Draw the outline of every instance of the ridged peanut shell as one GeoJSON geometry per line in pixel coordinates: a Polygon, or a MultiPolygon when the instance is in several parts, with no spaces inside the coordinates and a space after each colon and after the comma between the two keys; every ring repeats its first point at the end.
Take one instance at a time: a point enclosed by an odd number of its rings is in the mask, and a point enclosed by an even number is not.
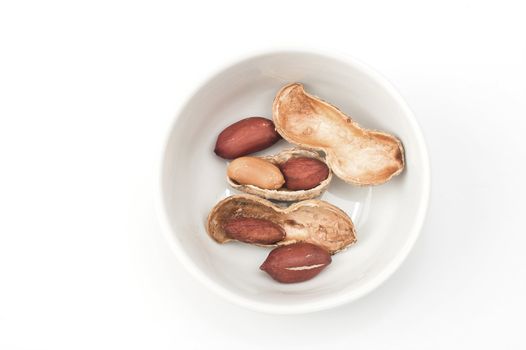
{"type": "Polygon", "coordinates": [[[402,144],[396,137],[387,133],[363,128],[351,118],[332,105],[306,92],[301,83],[293,83],[282,88],[277,94],[273,103],[273,119],[276,129],[284,139],[303,148],[324,152],[326,156],[326,162],[337,177],[349,183],[357,185],[378,185],[386,182],[396,175],[400,174],[404,167],[404,152],[402,144]]]}
{"type": "Polygon", "coordinates": [[[324,248],[331,254],[338,252],[356,242],[356,235],[354,225],[350,217],[340,209],[333,205],[321,200],[308,200],[296,203],[288,207],[280,207],[269,201],[256,196],[243,194],[230,196],[217,203],[209,214],[207,222],[207,231],[211,238],[220,243],[236,240],[229,236],[223,227],[232,219],[244,217],[268,220],[280,226],[285,232],[285,238],[275,244],[266,246],[285,245],[300,242],[312,243],[324,248]]]}
{"type": "MultiPolygon", "coordinates": [[[[329,166],[329,173],[326,179],[315,187],[307,190],[289,190],[284,187],[275,190],[265,189],[252,185],[239,184],[227,176],[227,181],[232,188],[250,194],[256,195],[263,198],[280,201],[299,201],[319,197],[328,187],[332,179],[332,173],[329,166]]],[[[304,157],[316,159],[326,164],[325,160],[316,152],[303,149],[296,148],[284,150],[275,155],[260,157],[259,158],[266,160],[278,166],[284,163],[291,158],[304,157]]]]}

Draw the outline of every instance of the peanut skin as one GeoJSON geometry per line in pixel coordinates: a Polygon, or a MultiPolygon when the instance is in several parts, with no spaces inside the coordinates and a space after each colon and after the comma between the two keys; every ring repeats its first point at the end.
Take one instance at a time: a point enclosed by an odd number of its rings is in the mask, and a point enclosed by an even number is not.
{"type": "Polygon", "coordinates": [[[329,176],[329,169],[327,165],[318,159],[303,157],[299,157],[295,158],[292,158],[279,166],[285,178],[285,187],[290,190],[307,190],[317,186],[329,176]]]}
{"type": "Polygon", "coordinates": [[[223,227],[229,237],[245,243],[262,244],[273,244],[281,240],[285,237],[285,232],[280,226],[268,220],[244,217],[241,217],[228,220],[223,227]]]}
{"type": "Polygon", "coordinates": [[[266,272],[275,280],[281,283],[293,283],[302,282],[311,279],[320,273],[326,266],[330,264],[332,260],[330,254],[324,249],[316,245],[309,243],[301,242],[279,247],[271,251],[267,258],[261,266],[260,269],[266,272]]]}
{"type": "Polygon", "coordinates": [[[218,156],[227,159],[233,159],[255,152],[260,151],[269,147],[278,141],[281,137],[277,132],[272,121],[268,119],[260,117],[250,117],[239,121],[225,128],[219,135],[217,139],[214,151],[218,156]]]}

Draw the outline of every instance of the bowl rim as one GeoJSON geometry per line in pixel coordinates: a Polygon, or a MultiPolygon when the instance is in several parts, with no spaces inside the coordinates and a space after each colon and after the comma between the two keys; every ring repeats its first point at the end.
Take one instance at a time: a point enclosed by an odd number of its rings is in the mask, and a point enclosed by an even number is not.
{"type": "Polygon", "coordinates": [[[409,254],[419,236],[425,221],[429,205],[431,177],[430,164],[428,149],[421,129],[414,114],[407,103],[389,80],[369,66],[352,56],[345,54],[324,50],[308,48],[281,48],[262,50],[241,55],[234,59],[229,59],[217,68],[213,69],[205,78],[197,82],[187,95],[182,98],[174,117],[164,137],[157,168],[155,207],[162,231],[175,255],[185,268],[199,281],[206,287],[230,302],[255,311],[273,314],[302,314],[320,311],[333,308],[357,300],[373,291],[389,278],[398,269],[409,254]],[[406,243],[397,253],[395,257],[380,273],[358,289],[330,297],[314,302],[307,302],[295,305],[278,305],[270,303],[257,301],[241,296],[218,284],[211,279],[194,264],[192,260],[178,243],[169,221],[167,209],[165,205],[165,194],[163,190],[164,171],[166,155],[173,130],[177,127],[181,115],[189,100],[203,87],[224,71],[234,66],[255,58],[282,54],[302,54],[315,55],[337,60],[354,67],[364,73],[381,86],[397,103],[402,109],[407,118],[415,137],[422,159],[421,167],[423,171],[422,180],[423,190],[421,194],[421,204],[413,222],[412,230],[408,236],[406,243]]]}

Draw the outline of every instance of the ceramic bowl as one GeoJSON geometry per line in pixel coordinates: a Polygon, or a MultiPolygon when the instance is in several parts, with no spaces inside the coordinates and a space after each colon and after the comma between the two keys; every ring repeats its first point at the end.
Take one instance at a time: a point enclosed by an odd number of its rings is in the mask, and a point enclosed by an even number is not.
{"type": "MultiPolygon", "coordinates": [[[[430,181],[429,160],[423,136],[413,114],[406,103],[389,82],[365,65],[351,58],[312,52],[292,51],[276,51],[253,56],[231,64],[211,77],[184,103],[168,133],[160,167],[159,208],[162,224],[174,251],[186,268],[207,287],[230,301],[258,311],[284,314],[310,312],[333,307],[355,300],[376,288],[398,268],[415,243],[423,224],[428,204],[430,181]],[[321,198],[341,208],[353,219],[357,230],[358,242],[345,251],[335,255],[331,265],[315,278],[306,282],[294,284],[279,284],[258,268],[271,250],[236,242],[221,245],[210,239],[205,230],[205,222],[210,209],[221,199],[236,192],[227,186],[226,175],[227,161],[216,156],[213,151],[217,135],[228,125],[248,116],[261,116],[271,118],[272,99],[281,87],[292,82],[302,82],[308,92],[321,97],[352,117],[364,127],[386,131],[400,137],[405,148],[406,166],[404,172],[386,184],[375,187],[357,187],[347,184],[335,177],[330,186],[321,198]]],[[[259,154],[272,154],[291,145],[281,141],[259,154]]]]}

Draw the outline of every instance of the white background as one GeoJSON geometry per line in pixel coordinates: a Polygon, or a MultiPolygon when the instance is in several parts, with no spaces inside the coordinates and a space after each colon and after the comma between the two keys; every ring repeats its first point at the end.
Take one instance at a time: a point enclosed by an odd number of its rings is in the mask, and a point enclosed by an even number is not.
{"type": "Polygon", "coordinates": [[[402,349],[526,348],[524,332],[526,307],[526,187],[526,18],[521,2],[441,1],[432,3],[400,1],[232,2],[227,0],[178,4],[174,1],[1,1],[0,10],[0,349],[253,349],[301,348],[402,349]],[[327,50],[351,55],[371,65],[395,84],[413,109],[427,139],[432,165],[432,195],[428,217],[420,238],[410,256],[393,277],[373,293],[355,303],[324,312],[295,316],[263,315],[229,304],[206,289],[184,270],[170,250],[159,228],[154,208],[155,178],[163,139],[180,103],[203,79],[231,60],[269,48],[292,46],[327,50]]]}

